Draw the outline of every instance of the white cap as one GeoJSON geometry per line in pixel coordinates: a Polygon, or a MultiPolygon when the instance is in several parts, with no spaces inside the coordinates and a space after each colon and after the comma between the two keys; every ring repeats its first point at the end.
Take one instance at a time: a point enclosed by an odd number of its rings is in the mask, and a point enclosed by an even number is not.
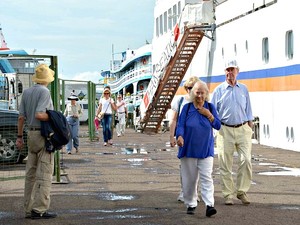
{"type": "Polygon", "coordinates": [[[225,64],[225,70],[228,68],[235,68],[239,69],[237,61],[234,59],[230,59],[232,60],[228,60],[225,64]]]}

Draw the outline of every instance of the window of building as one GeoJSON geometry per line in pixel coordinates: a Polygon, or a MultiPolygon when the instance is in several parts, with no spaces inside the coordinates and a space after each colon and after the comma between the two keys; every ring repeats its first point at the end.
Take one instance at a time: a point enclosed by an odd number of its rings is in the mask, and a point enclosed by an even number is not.
{"type": "Polygon", "coordinates": [[[175,26],[177,22],[177,5],[174,5],[173,8],[173,26],[175,26]]]}
{"type": "Polygon", "coordinates": [[[163,25],[164,23],[163,27],[164,25],[164,33],[168,32],[167,31],[167,22],[168,24],[167,16],[167,12],[164,12],[164,18],[163,25]]]}
{"type": "Polygon", "coordinates": [[[238,45],[234,44],[234,53],[236,57],[237,55],[237,46],[238,45]]]}
{"type": "Polygon", "coordinates": [[[285,45],[285,52],[287,59],[291,60],[292,58],[293,60],[294,50],[294,42],[293,31],[288,31],[286,32],[285,45]]]}
{"type": "Polygon", "coordinates": [[[268,63],[269,61],[269,40],[266,36],[266,38],[263,38],[262,43],[262,60],[264,63],[268,63]]]}
{"type": "Polygon", "coordinates": [[[159,35],[159,18],[156,18],[156,37],[160,36],[159,35]]]}
{"type": "Polygon", "coordinates": [[[163,19],[162,15],[160,15],[159,20],[159,34],[162,35],[163,33],[163,19]]]}
{"type": "Polygon", "coordinates": [[[245,44],[246,53],[248,53],[248,49],[249,51],[248,46],[248,41],[246,39],[245,44]]]}
{"type": "Polygon", "coordinates": [[[178,5],[178,14],[181,14],[181,2],[179,0],[178,5]]]}
{"type": "Polygon", "coordinates": [[[172,25],[172,11],[171,7],[168,11],[168,29],[169,31],[172,30],[173,26],[172,25]]]}

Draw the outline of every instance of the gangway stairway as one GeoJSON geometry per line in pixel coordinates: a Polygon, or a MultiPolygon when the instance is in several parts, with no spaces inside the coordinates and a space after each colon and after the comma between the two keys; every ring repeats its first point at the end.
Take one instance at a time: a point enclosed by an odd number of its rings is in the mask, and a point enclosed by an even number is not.
{"type": "Polygon", "coordinates": [[[148,107],[142,120],[141,123],[142,132],[150,134],[153,133],[157,133],[159,129],[167,111],[170,107],[171,103],[180,84],[191,62],[202,39],[205,34],[201,26],[190,26],[185,28],[184,33],[173,57],[169,62],[165,71],[163,78],[160,82],[154,95],[152,101],[148,107]]]}

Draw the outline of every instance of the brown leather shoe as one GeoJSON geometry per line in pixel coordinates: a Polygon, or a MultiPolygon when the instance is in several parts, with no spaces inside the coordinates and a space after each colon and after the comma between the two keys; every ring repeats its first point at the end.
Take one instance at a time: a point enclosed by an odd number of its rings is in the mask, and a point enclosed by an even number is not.
{"type": "Polygon", "coordinates": [[[237,198],[241,200],[242,203],[246,205],[250,204],[250,202],[246,194],[247,193],[241,193],[243,194],[239,194],[238,193],[237,198]]]}
{"type": "Polygon", "coordinates": [[[233,205],[234,203],[233,204],[233,199],[230,197],[226,197],[225,200],[225,205],[233,205]]]}

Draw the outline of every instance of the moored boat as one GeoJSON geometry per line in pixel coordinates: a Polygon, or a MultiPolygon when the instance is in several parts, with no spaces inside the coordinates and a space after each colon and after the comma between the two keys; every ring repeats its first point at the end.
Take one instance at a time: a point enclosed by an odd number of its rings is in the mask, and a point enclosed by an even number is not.
{"type": "Polygon", "coordinates": [[[300,96],[300,88],[299,84],[300,74],[300,56],[297,51],[300,29],[297,23],[299,15],[296,5],[296,0],[285,1],[281,0],[231,0],[199,1],[195,0],[173,0],[167,1],[157,0],[154,12],[154,20],[153,55],[153,65],[157,65],[171,36],[175,36],[176,30],[183,31],[183,27],[179,22],[183,11],[189,5],[211,2],[214,4],[215,20],[215,28],[212,38],[203,38],[176,94],[177,96],[185,94],[182,85],[184,80],[193,75],[199,76],[201,80],[207,82],[212,92],[217,85],[225,80],[224,73],[224,62],[228,59],[234,58],[238,61],[240,69],[238,80],[248,86],[252,103],[253,113],[256,118],[255,134],[254,136],[258,143],[269,146],[292,150],[300,151],[300,123],[298,118],[299,110],[296,101],[300,96]]]}
{"type": "Polygon", "coordinates": [[[111,70],[104,72],[105,79],[104,82],[107,85],[111,87],[112,93],[121,93],[127,103],[132,101],[135,107],[139,106],[150,81],[152,77],[152,44],[147,44],[135,50],[127,50],[123,52],[119,53],[119,58],[117,58],[117,54],[113,53],[113,59],[111,65],[111,70]]]}

